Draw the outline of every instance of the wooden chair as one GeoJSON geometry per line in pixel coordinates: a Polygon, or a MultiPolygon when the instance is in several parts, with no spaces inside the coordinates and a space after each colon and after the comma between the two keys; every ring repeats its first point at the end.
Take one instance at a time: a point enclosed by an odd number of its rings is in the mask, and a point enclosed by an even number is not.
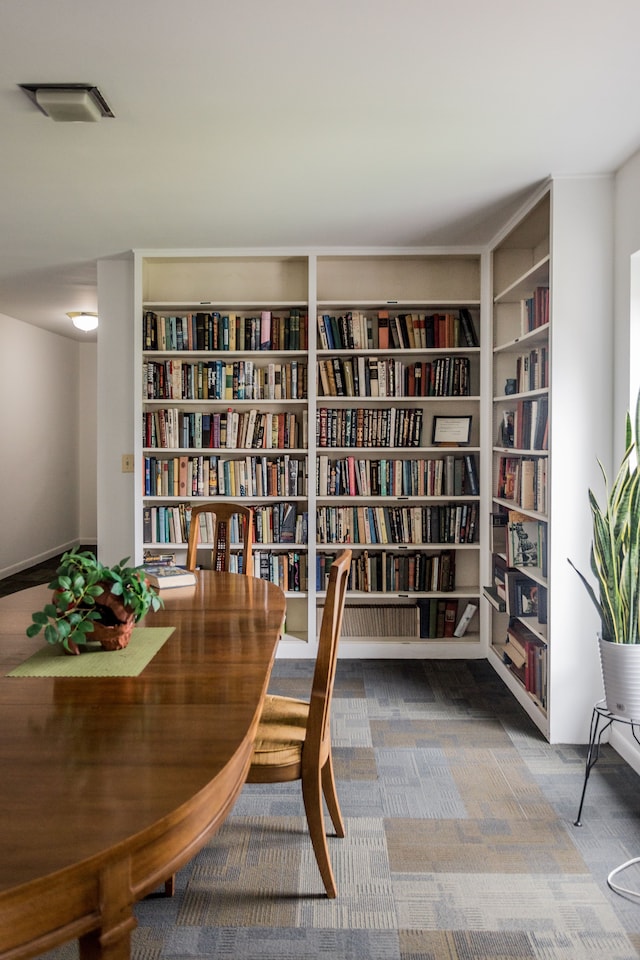
{"type": "MultiPolygon", "coordinates": [[[[237,514],[240,522],[244,521],[244,529],[242,553],[242,573],[253,576],[252,559],[253,527],[253,509],[235,502],[223,502],[216,500],[209,503],[196,505],[192,508],[187,553],[186,566],[187,570],[195,570],[197,562],[197,551],[200,540],[200,515],[210,513],[213,517],[213,531],[212,568],[218,570],[229,570],[231,546],[230,523],[232,517],[237,514]]],[[[171,898],[175,892],[175,874],[164,882],[164,895],[171,898]]]]}
{"type": "Polygon", "coordinates": [[[301,780],[304,805],[312,844],[328,898],[336,898],[337,890],[330,860],[324,824],[323,795],[337,836],[344,837],[345,830],[336,792],[331,750],[330,727],[330,712],[347,583],[352,555],[351,550],[344,550],[331,565],[321,627],[310,702],[272,695],[267,696],[260,720],[247,783],[274,783],[301,780]]]}
{"type": "Polygon", "coordinates": [[[200,540],[200,515],[211,514],[213,519],[213,530],[212,569],[226,571],[230,570],[231,538],[231,518],[237,514],[241,528],[244,524],[244,531],[242,545],[242,573],[253,576],[252,559],[253,525],[253,508],[233,502],[223,502],[216,500],[209,503],[196,505],[192,509],[186,563],[187,570],[195,570],[197,561],[197,551],[200,540]]]}

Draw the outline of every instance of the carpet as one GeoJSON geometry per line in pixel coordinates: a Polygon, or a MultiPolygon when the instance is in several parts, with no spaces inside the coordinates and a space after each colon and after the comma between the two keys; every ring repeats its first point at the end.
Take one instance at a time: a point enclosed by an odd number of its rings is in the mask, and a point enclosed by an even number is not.
{"type": "MultiPolygon", "coordinates": [[[[611,892],[605,882],[611,868],[640,852],[639,778],[607,745],[591,775],[580,829],[573,826],[584,775],[585,746],[548,745],[485,661],[348,661],[339,661],[332,724],[337,787],[348,835],[328,840],[338,886],[338,899],[326,900],[308,836],[299,784],[246,785],[225,825],[178,876],[174,899],[150,898],[136,906],[138,926],[133,935],[133,960],[295,960],[633,960],[640,955],[640,906],[611,892]]],[[[270,691],[293,697],[308,694],[312,662],[277,660],[270,691]]],[[[78,956],[75,943],[46,954],[47,960],[69,960],[78,956]]]]}

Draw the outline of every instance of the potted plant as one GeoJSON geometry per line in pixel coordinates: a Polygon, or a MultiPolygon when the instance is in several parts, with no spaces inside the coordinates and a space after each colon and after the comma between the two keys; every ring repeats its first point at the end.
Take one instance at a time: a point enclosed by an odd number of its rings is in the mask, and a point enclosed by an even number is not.
{"type": "Polygon", "coordinates": [[[593,523],[593,534],[591,550],[591,568],[596,578],[596,590],[572,562],[600,616],[601,632],[599,643],[607,707],[614,713],[632,719],[640,719],[640,636],[639,632],[640,586],[640,393],[636,402],[635,423],[633,427],[630,414],[626,414],[626,435],[625,452],[613,483],[609,484],[605,470],[598,460],[605,484],[605,500],[602,508],[591,489],[589,499],[593,523]],[[624,687],[618,686],[618,681],[624,682],[624,687]]]}
{"type": "Polygon", "coordinates": [[[80,646],[97,639],[105,649],[120,649],[128,644],[135,623],[151,609],[155,611],[163,604],[155,588],[146,581],[144,568],[127,566],[129,557],[112,566],[103,565],[92,552],[74,549],[63,555],[55,576],[49,585],[53,592],[52,599],[43,609],[32,614],[32,623],[27,629],[27,636],[34,637],[43,629],[46,641],[51,644],[60,643],[68,653],[78,654],[80,646]]]}

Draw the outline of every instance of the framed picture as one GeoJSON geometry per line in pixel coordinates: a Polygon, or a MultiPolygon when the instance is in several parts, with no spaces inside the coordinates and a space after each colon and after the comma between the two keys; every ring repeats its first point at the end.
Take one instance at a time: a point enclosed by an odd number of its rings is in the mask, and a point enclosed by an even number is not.
{"type": "Polygon", "coordinates": [[[538,618],[538,594],[543,588],[529,578],[514,571],[507,569],[506,573],[507,611],[511,617],[527,617],[538,618]]]}
{"type": "Polygon", "coordinates": [[[445,445],[452,446],[469,444],[471,432],[472,416],[434,416],[433,421],[433,428],[432,443],[435,445],[445,445]]]}

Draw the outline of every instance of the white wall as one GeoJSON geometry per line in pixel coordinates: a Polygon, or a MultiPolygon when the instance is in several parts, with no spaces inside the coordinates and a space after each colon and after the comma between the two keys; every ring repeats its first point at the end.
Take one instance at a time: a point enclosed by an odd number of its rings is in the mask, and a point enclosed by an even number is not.
{"type": "Polygon", "coordinates": [[[78,440],[79,454],[78,481],[78,536],[81,544],[97,544],[97,440],[98,436],[97,423],[97,343],[79,343],[78,377],[79,395],[79,417],[78,440]]]}
{"type": "Polygon", "coordinates": [[[0,327],[2,342],[2,376],[0,380],[0,445],[3,466],[0,483],[0,577],[7,576],[54,555],[79,541],[80,537],[95,538],[95,507],[91,505],[95,487],[95,457],[79,466],[89,424],[80,429],[80,416],[93,417],[95,433],[95,404],[92,398],[95,388],[96,348],[40,329],[0,314],[0,327]]]}
{"type": "MultiPolygon", "coordinates": [[[[640,150],[619,169],[616,179],[615,214],[614,339],[614,364],[616,375],[614,382],[614,407],[613,430],[614,463],[618,463],[624,450],[624,425],[626,412],[634,407],[640,379],[640,320],[637,300],[640,283],[637,274],[637,254],[640,250],[640,150]],[[632,283],[632,261],[636,267],[632,283]]],[[[640,750],[625,725],[615,723],[611,735],[611,743],[640,773],[640,750]]]]}
{"type": "MultiPolygon", "coordinates": [[[[640,251],[640,150],[622,166],[616,177],[615,228],[615,307],[614,360],[616,375],[614,390],[614,462],[618,462],[624,450],[624,419],[627,410],[633,407],[640,382],[640,320],[634,315],[632,324],[631,265],[633,256],[640,251]]],[[[637,279],[634,284],[636,297],[638,292],[637,279]]],[[[634,313],[638,310],[634,296],[634,313]]]]}
{"type": "Polygon", "coordinates": [[[133,332],[134,318],[133,258],[126,260],[102,260],[98,262],[98,310],[100,318],[98,369],[98,433],[100,440],[98,451],[98,528],[99,558],[110,565],[127,556],[140,563],[142,558],[135,556],[134,487],[132,475],[121,471],[122,454],[132,454],[136,448],[134,441],[134,383],[140,383],[140,372],[134,370],[133,332]]]}
{"type": "Polygon", "coordinates": [[[548,549],[551,588],[549,598],[550,715],[549,732],[550,742],[587,743],[592,704],[603,696],[597,640],[599,618],[569,560],[588,575],[591,535],[588,488],[601,489],[597,458],[607,465],[610,452],[611,399],[613,372],[611,340],[613,292],[612,273],[613,239],[613,177],[573,177],[555,179],[552,188],[552,316],[550,349],[553,366],[549,429],[554,442],[547,488],[551,520],[548,549]]]}

